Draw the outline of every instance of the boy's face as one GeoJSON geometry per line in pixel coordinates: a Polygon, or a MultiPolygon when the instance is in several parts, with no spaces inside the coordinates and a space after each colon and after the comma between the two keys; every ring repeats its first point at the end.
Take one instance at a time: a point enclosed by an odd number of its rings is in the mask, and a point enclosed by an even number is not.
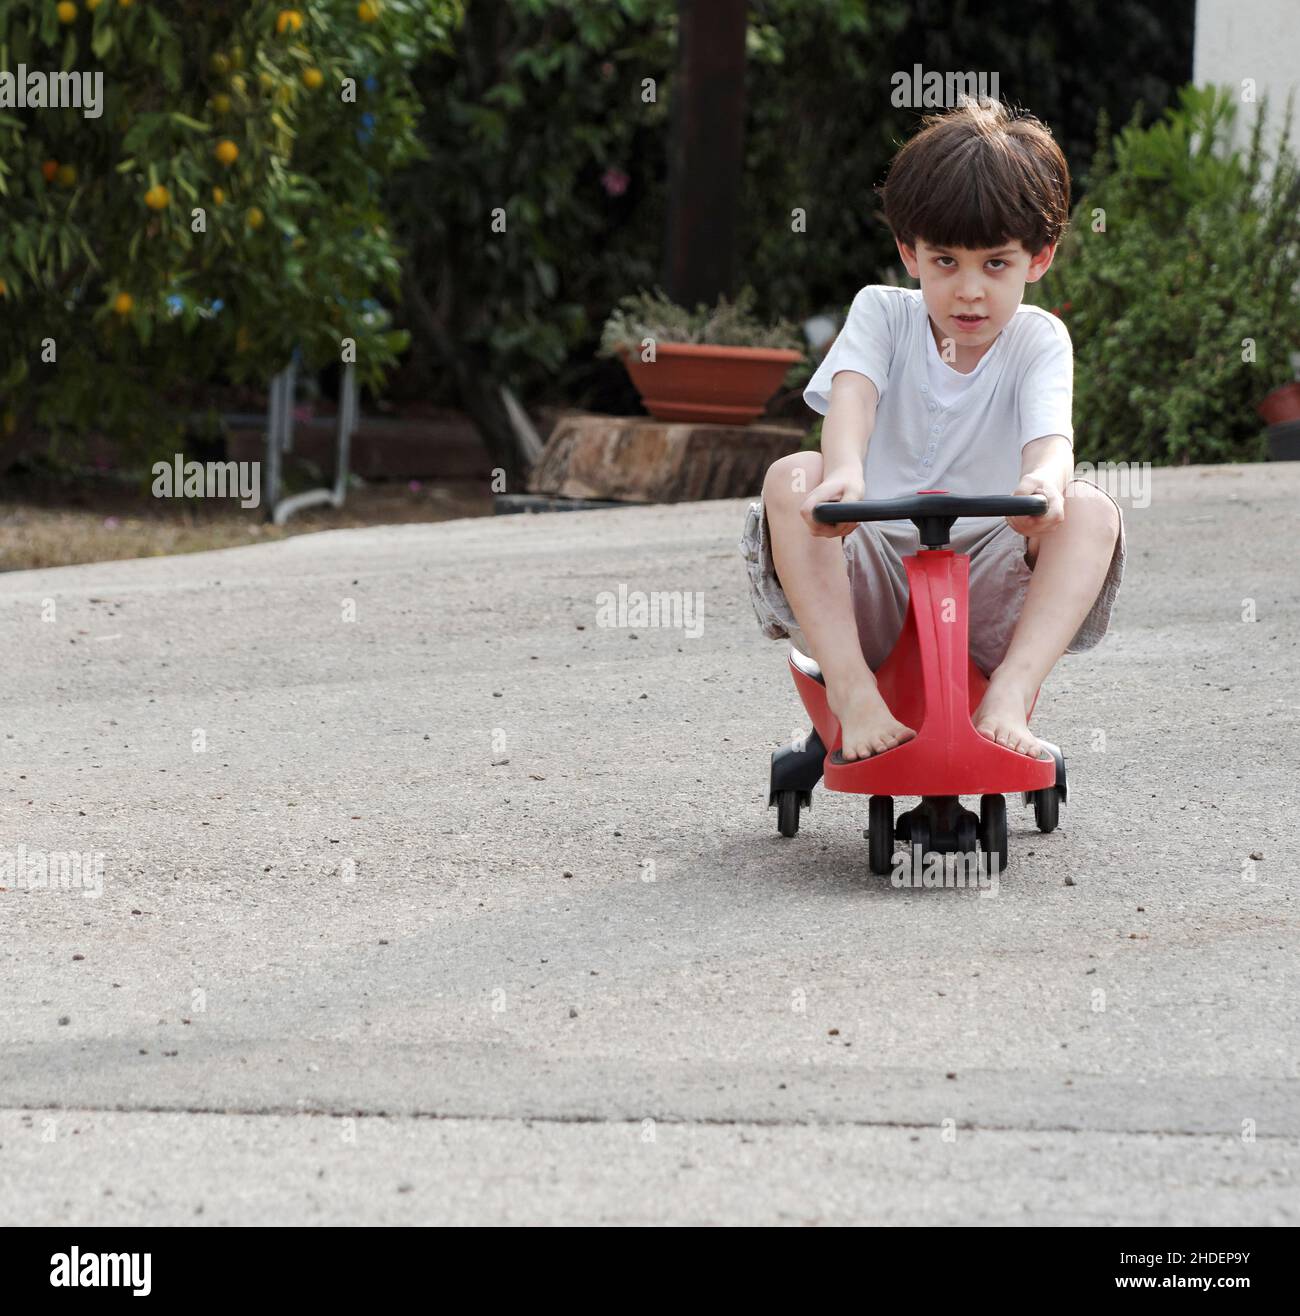
{"type": "Polygon", "coordinates": [[[899,253],[910,276],[918,279],[928,312],[942,338],[951,338],[960,350],[990,345],[1011,319],[1022,300],[1025,284],[1040,280],[1052,263],[1055,247],[1050,244],[1033,257],[1019,241],[984,250],[933,246],[918,238],[914,247],[898,242],[899,253]]]}

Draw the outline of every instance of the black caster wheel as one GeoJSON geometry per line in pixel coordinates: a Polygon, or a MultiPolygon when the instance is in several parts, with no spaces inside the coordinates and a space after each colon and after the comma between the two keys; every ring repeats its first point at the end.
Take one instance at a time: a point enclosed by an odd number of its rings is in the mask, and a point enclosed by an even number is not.
{"type": "Polygon", "coordinates": [[[788,838],[795,837],[799,828],[800,806],[799,792],[795,790],[783,790],[777,794],[778,829],[781,835],[788,838]]]}
{"type": "Polygon", "coordinates": [[[869,864],[871,872],[876,875],[887,875],[892,871],[895,836],[894,831],[894,797],[884,796],[871,796],[869,803],[869,864]]]}
{"type": "Polygon", "coordinates": [[[910,831],[912,866],[912,882],[919,885],[923,868],[925,854],[931,848],[931,839],[929,823],[925,818],[913,818],[910,831]]]}
{"type": "Polygon", "coordinates": [[[1041,833],[1050,833],[1056,829],[1059,819],[1060,791],[1055,785],[1033,792],[1032,797],[1035,821],[1041,833]]]}
{"type": "Polygon", "coordinates": [[[1000,794],[989,794],[981,797],[979,844],[984,856],[985,866],[999,873],[1005,870],[1008,857],[1008,839],[1007,818],[1005,798],[1000,794]]]}
{"type": "Polygon", "coordinates": [[[958,852],[962,854],[976,854],[978,849],[978,825],[974,817],[969,813],[964,813],[958,821],[956,831],[958,852]]]}

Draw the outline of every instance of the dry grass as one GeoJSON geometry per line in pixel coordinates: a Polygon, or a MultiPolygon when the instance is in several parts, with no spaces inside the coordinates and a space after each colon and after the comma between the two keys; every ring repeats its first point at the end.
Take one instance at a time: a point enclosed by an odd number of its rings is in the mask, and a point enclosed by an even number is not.
{"type": "Polygon", "coordinates": [[[338,511],[327,507],[307,509],[281,528],[267,525],[262,509],[244,510],[232,503],[190,505],[126,496],[119,493],[65,496],[44,492],[20,499],[9,489],[0,500],[0,572],[149,556],[177,554],[254,544],[327,529],[446,520],[492,513],[491,497],[478,482],[440,485],[370,485],[350,493],[346,505],[338,511]],[[94,506],[76,506],[79,501],[92,501],[94,506]]]}

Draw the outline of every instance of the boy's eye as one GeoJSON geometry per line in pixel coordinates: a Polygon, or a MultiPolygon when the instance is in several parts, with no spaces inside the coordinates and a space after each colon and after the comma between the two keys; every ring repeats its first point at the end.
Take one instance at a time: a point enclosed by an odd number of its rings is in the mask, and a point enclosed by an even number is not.
{"type": "MultiPolygon", "coordinates": [[[[955,264],[955,259],[949,256],[938,256],[934,258],[936,264],[945,269],[952,268],[955,264]],[[943,262],[949,262],[952,264],[946,264],[943,262]]],[[[998,271],[1008,266],[1008,262],[1002,258],[992,258],[986,264],[998,271]]]]}

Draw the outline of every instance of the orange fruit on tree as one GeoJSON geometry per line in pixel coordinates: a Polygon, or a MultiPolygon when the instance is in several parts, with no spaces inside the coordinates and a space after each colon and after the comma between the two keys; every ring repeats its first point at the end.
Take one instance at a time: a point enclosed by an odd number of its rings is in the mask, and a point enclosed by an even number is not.
{"type": "Polygon", "coordinates": [[[120,316],[125,316],[129,314],[133,308],[134,304],[132,296],[127,292],[119,292],[116,296],[113,302],[113,310],[120,316]]]}
{"type": "Polygon", "coordinates": [[[368,0],[363,0],[357,7],[357,17],[363,22],[371,23],[377,21],[379,15],[377,5],[368,0]]]}
{"type": "Polygon", "coordinates": [[[310,67],[302,72],[302,80],[305,86],[312,90],[318,89],[324,83],[324,75],[319,68],[310,67]]]}
{"type": "Polygon", "coordinates": [[[93,12],[98,8],[102,0],[85,0],[86,7],[88,11],[93,12]]]}
{"type": "Polygon", "coordinates": [[[0,279],[0,298],[7,296],[7,285],[4,279],[0,279]]]}
{"type": "Polygon", "coordinates": [[[276,34],[283,35],[288,32],[296,33],[301,30],[303,23],[302,15],[298,10],[292,9],[280,10],[276,20],[276,34]]]}
{"type": "Polygon", "coordinates": [[[225,115],[230,113],[232,104],[230,96],[224,93],[218,93],[212,97],[212,104],[213,108],[218,114],[225,115]]]}
{"type": "Polygon", "coordinates": [[[58,167],[56,177],[57,181],[60,186],[67,188],[74,186],[77,180],[77,172],[75,166],[68,164],[63,164],[58,167]]]}
{"type": "Polygon", "coordinates": [[[248,209],[245,218],[248,227],[255,230],[259,230],[264,226],[265,218],[263,211],[259,207],[253,206],[248,209]]]}
{"type": "Polygon", "coordinates": [[[75,22],[77,17],[77,5],[70,0],[61,0],[56,6],[56,13],[59,23],[66,25],[75,22]]]}
{"type": "Polygon", "coordinates": [[[51,159],[46,159],[41,166],[41,172],[46,182],[53,182],[58,171],[59,167],[57,160],[51,159]]]}
{"type": "Polygon", "coordinates": [[[212,196],[214,204],[218,206],[223,205],[225,201],[225,194],[223,189],[218,186],[214,186],[212,190],[212,196]]]}
{"type": "Polygon", "coordinates": [[[259,73],[259,82],[262,90],[268,93],[274,90],[275,84],[275,79],[269,72],[263,71],[259,73]]]}
{"type": "Polygon", "coordinates": [[[160,211],[166,208],[170,202],[170,194],[167,188],[159,183],[147,190],[144,198],[146,206],[155,211],[160,211]]]}
{"type": "Polygon", "coordinates": [[[218,143],[215,149],[215,156],[220,163],[226,166],[230,166],[237,160],[239,153],[237,145],[229,139],[225,139],[218,143]]]}

